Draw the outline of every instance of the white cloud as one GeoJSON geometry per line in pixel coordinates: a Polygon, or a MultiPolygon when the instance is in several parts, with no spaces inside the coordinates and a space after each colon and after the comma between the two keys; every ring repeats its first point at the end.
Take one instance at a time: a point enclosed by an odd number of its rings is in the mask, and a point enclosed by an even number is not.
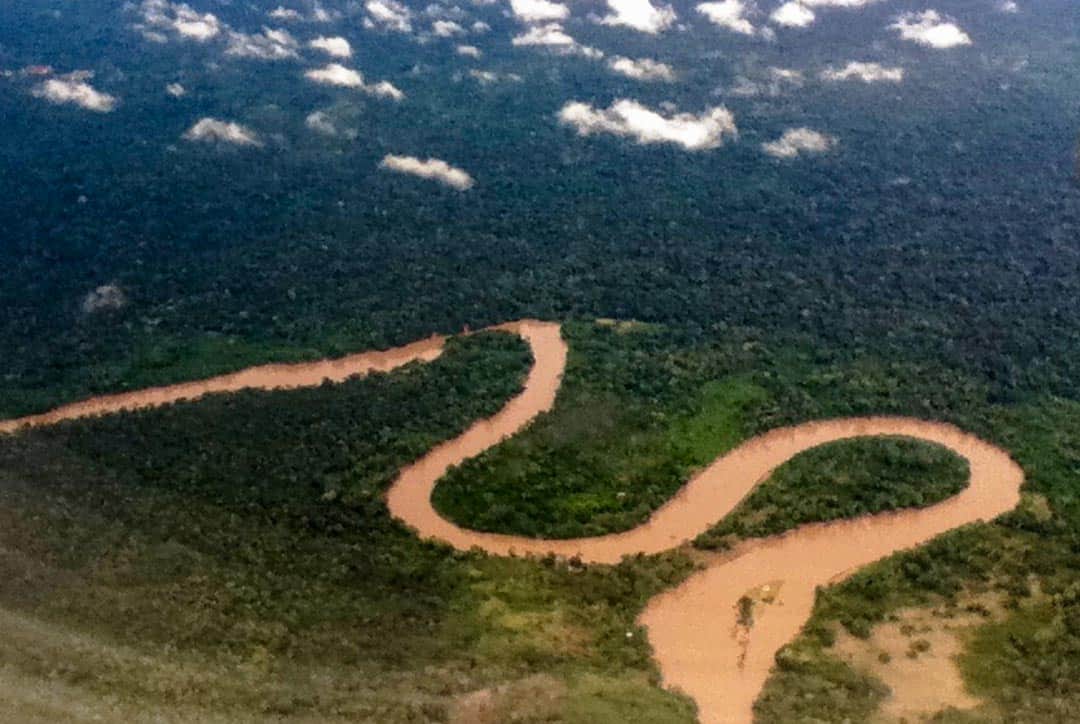
{"type": "Polygon", "coordinates": [[[297,22],[303,21],[323,23],[331,21],[336,16],[340,16],[340,13],[333,13],[329,12],[318,2],[314,2],[310,4],[310,13],[305,17],[303,13],[294,9],[284,7],[280,5],[268,13],[269,17],[278,20],[297,22]]]}
{"type": "Polygon", "coordinates": [[[600,132],[609,133],[630,138],[641,144],[670,143],[692,151],[712,149],[721,145],[726,136],[737,136],[737,130],[733,116],[726,108],[720,106],[709,109],[697,115],[682,113],[665,116],[644,106],[634,100],[623,99],[615,101],[608,109],[597,109],[584,103],[576,102],[566,103],[559,113],[559,122],[574,127],[582,136],[600,132]]]}
{"type": "Polygon", "coordinates": [[[483,85],[488,85],[499,82],[520,82],[522,79],[520,75],[513,73],[506,73],[502,74],[490,71],[473,69],[469,71],[469,76],[481,83],[483,85]]]}
{"type": "Polygon", "coordinates": [[[196,142],[220,142],[243,146],[261,146],[262,144],[257,135],[253,131],[242,125],[232,122],[226,122],[209,117],[205,117],[200,120],[181,136],[186,140],[196,142]]]}
{"type": "Polygon", "coordinates": [[[309,42],[309,47],[323,51],[333,57],[344,58],[349,58],[352,54],[352,49],[348,40],[342,37],[327,37],[321,36],[309,42]]]}
{"type": "Polygon", "coordinates": [[[954,23],[948,20],[934,10],[927,10],[920,13],[906,13],[898,17],[896,21],[890,27],[898,31],[901,38],[926,46],[938,49],[945,49],[960,46],[970,45],[972,42],[969,36],[954,23]]]}
{"type": "Polygon", "coordinates": [[[847,8],[851,9],[864,7],[880,0],[798,0],[804,5],[811,7],[820,7],[847,8]]]}
{"type": "Polygon", "coordinates": [[[337,63],[331,63],[322,68],[310,70],[305,73],[306,78],[319,84],[353,88],[360,88],[364,86],[364,81],[361,73],[337,63]]]}
{"type": "Polygon", "coordinates": [[[744,35],[751,35],[755,34],[755,28],[746,16],[753,9],[741,0],[722,0],[715,2],[708,2],[697,4],[696,10],[714,24],[744,35]]]}
{"type": "Polygon", "coordinates": [[[477,21],[472,24],[470,30],[475,34],[482,34],[488,32],[491,28],[489,24],[485,22],[481,21],[477,21]]]}
{"type": "Polygon", "coordinates": [[[305,119],[305,126],[311,130],[329,136],[337,136],[338,130],[326,113],[321,111],[316,111],[309,114],[305,119]]]}
{"type": "Polygon", "coordinates": [[[836,138],[804,127],[802,128],[792,128],[785,131],[780,138],[775,141],[763,143],[762,148],[766,154],[779,158],[793,158],[804,153],[823,153],[836,145],[836,138]]]}
{"type": "Polygon", "coordinates": [[[566,33],[560,24],[554,23],[546,25],[531,27],[524,33],[514,37],[511,42],[515,46],[536,46],[547,47],[558,53],[569,54],[580,54],[586,57],[596,59],[603,57],[603,52],[594,48],[581,45],[573,38],[566,33]]]}
{"type": "Polygon", "coordinates": [[[263,28],[263,32],[259,34],[249,34],[230,31],[228,35],[228,45],[225,51],[226,55],[235,57],[250,58],[265,60],[282,60],[298,57],[297,49],[299,45],[295,38],[286,31],[277,29],[263,28]]]}
{"type": "Polygon", "coordinates": [[[431,158],[424,160],[410,156],[386,155],[379,165],[380,168],[406,174],[414,175],[422,178],[436,180],[460,191],[464,191],[474,186],[474,179],[462,169],[454,167],[442,160],[431,158]]]}
{"type": "Polygon", "coordinates": [[[179,83],[171,83],[166,86],[167,94],[175,98],[179,98],[186,95],[187,91],[183,85],[179,83]]]}
{"type": "Polygon", "coordinates": [[[510,0],[511,9],[516,19],[523,22],[530,23],[565,20],[569,15],[569,8],[565,5],[547,0],[510,0]]]}
{"type": "Polygon", "coordinates": [[[735,78],[735,83],[729,88],[725,92],[735,96],[746,97],[763,96],[776,97],[782,95],[785,91],[787,86],[801,87],[804,82],[803,74],[798,70],[775,67],[769,67],[768,79],[756,80],[740,75],[735,78]]]}
{"type": "Polygon", "coordinates": [[[648,0],[606,0],[611,11],[608,15],[602,18],[600,22],[607,25],[624,26],[646,33],[654,34],[667,29],[676,21],[677,16],[672,7],[667,5],[655,6],[648,0]]]}
{"type": "Polygon", "coordinates": [[[115,107],[117,101],[114,96],[97,91],[85,81],[93,74],[85,72],[47,80],[33,89],[32,94],[55,104],[72,104],[88,110],[104,113],[112,111],[115,107]]]}
{"type": "Polygon", "coordinates": [[[302,16],[300,12],[294,9],[289,9],[282,6],[279,6],[268,13],[269,17],[279,20],[294,21],[302,20],[302,16]]]}
{"type": "Polygon", "coordinates": [[[185,5],[180,5],[178,15],[173,26],[179,35],[199,41],[209,40],[217,35],[220,31],[220,23],[214,14],[207,13],[199,15],[185,5]]]}
{"type": "Polygon", "coordinates": [[[467,13],[459,7],[455,5],[444,5],[437,3],[431,3],[423,11],[424,16],[437,19],[446,19],[461,20],[465,18],[467,13]]]}
{"type": "Polygon", "coordinates": [[[779,7],[770,15],[770,19],[777,24],[788,27],[806,27],[813,23],[815,19],[815,14],[804,3],[794,0],[785,3],[779,7]]]}
{"type": "Polygon", "coordinates": [[[458,45],[456,49],[457,54],[463,56],[475,58],[480,58],[482,54],[478,47],[470,45],[458,45]]]}
{"type": "Polygon", "coordinates": [[[305,119],[305,125],[308,129],[325,136],[332,137],[344,137],[351,140],[357,138],[358,132],[353,128],[339,128],[329,115],[323,111],[316,111],[309,114],[305,119]]]}
{"type": "Polygon", "coordinates": [[[608,60],[608,66],[612,71],[633,79],[647,81],[664,81],[671,82],[675,80],[675,73],[670,65],[650,59],[634,59],[618,56],[608,60]]]}
{"type": "Polygon", "coordinates": [[[999,11],[1006,13],[1015,13],[1019,12],[1019,5],[1013,0],[1002,0],[998,6],[999,11]]]}
{"type": "Polygon", "coordinates": [[[456,22],[447,20],[437,20],[432,25],[432,30],[433,34],[439,37],[452,37],[458,35],[463,35],[467,33],[464,28],[456,22]]]}
{"type": "Polygon", "coordinates": [[[127,305],[127,298],[123,291],[114,284],[99,286],[84,297],[81,305],[84,313],[91,314],[99,311],[120,309],[127,305]]]}
{"type": "Polygon", "coordinates": [[[367,0],[365,7],[368,14],[364,22],[365,26],[370,28],[379,27],[397,32],[408,33],[412,31],[411,19],[412,15],[409,9],[395,0],[367,0]]]}
{"type": "Polygon", "coordinates": [[[381,81],[372,85],[366,85],[362,90],[368,94],[391,99],[397,101],[404,99],[405,95],[401,90],[388,81],[381,81]]]}
{"type": "Polygon", "coordinates": [[[904,72],[903,68],[883,66],[877,63],[871,63],[852,61],[840,69],[826,68],[821,74],[821,79],[829,81],[839,81],[855,79],[868,83],[877,82],[899,82],[903,80],[904,72]]]}
{"type": "Polygon", "coordinates": [[[390,98],[394,100],[400,100],[404,98],[404,93],[387,81],[383,81],[373,84],[367,84],[360,72],[336,63],[331,63],[322,68],[310,70],[304,73],[307,79],[319,84],[358,89],[371,95],[390,98]]]}
{"type": "Polygon", "coordinates": [[[223,24],[211,13],[199,13],[185,3],[171,3],[166,0],[143,0],[138,10],[143,22],[135,27],[144,33],[144,37],[159,43],[163,36],[153,29],[169,30],[184,38],[204,42],[216,37],[222,30],[223,24]]]}

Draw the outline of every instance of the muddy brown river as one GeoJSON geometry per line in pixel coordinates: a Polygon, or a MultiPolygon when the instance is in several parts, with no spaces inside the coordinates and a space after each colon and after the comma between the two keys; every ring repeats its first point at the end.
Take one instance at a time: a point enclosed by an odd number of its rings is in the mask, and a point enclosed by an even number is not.
{"type": "MultiPolygon", "coordinates": [[[[798,453],[827,442],[867,435],[901,435],[941,444],[970,462],[970,483],[962,492],[933,506],[802,527],[782,535],[745,543],[732,553],[717,557],[680,585],[653,598],[639,618],[647,631],[666,686],[683,691],[697,702],[701,722],[752,722],[752,705],[765,682],[777,651],[794,637],[811,613],[815,587],[841,580],[860,567],[898,551],[918,545],[950,529],[1005,513],[1017,505],[1024,473],[1006,452],[951,425],[907,418],[873,417],[818,421],[774,430],[748,440],[695,474],[677,494],[639,527],[622,533],[574,540],[546,540],[471,531],[443,519],[431,505],[431,492],[448,468],[475,456],[524,428],[535,416],[553,407],[568,353],[557,323],[524,320],[495,327],[521,336],[531,346],[535,361],[522,391],[492,417],[477,422],[459,436],[436,447],[401,471],[386,495],[389,511],[423,537],[438,539],[462,550],[478,548],[494,555],[560,555],[600,564],[617,563],[624,555],[659,553],[685,544],[725,516],[771,471],[798,453]],[[743,630],[737,623],[738,601],[743,595],[769,590],[770,603],[755,606],[753,627],[743,630]]],[[[77,418],[150,407],[246,388],[283,389],[312,386],[374,371],[388,371],[413,361],[431,361],[442,353],[444,338],[434,337],[392,350],[351,355],[334,361],[260,366],[207,380],[89,399],[41,414],[0,423],[0,433],[77,418]]]]}

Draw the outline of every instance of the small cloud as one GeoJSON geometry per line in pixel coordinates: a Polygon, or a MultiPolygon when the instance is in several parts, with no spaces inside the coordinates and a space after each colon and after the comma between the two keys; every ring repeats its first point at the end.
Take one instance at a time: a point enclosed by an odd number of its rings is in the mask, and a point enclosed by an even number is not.
{"type": "Polygon", "coordinates": [[[780,138],[775,141],[763,143],[762,148],[765,153],[777,158],[793,158],[805,153],[822,153],[835,146],[836,141],[834,137],[804,127],[787,129],[780,138]]]}
{"type": "Polygon", "coordinates": [[[777,97],[783,94],[790,87],[801,87],[804,82],[803,74],[798,70],[775,67],[769,67],[768,72],[768,78],[756,80],[743,76],[737,76],[733,85],[722,92],[739,97],[751,97],[760,96],[777,97]]]}
{"type": "Polygon", "coordinates": [[[471,45],[458,45],[456,49],[457,54],[462,56],[474,58],[480,58],[482,54],[479,48],[471,45]]]}
{"type": "Polygon", "coordinates": [[[300,11],[282,6],[280,6],[268,12],[268,16],[276,20],[294,22],[298,22],[303,21],[321,23],[330,22],[335,16],[340,16],[340,13],[332,13],[328,11],[318,2],[310,3],[310,11],[306,16],[300,11]]]}
{"type": "Polygon", "coordinates": [[[442,160],[431,158],[424,160],[410,156],[386,155],[379,165],[380,168],[401,173],[414,175],[422,178],[435,180],[460,191],[466,191],[474,185],[474,179],[462,169],[454,167],[442,160]]]}
{"type": "Polygon", "coordinates": [[[303,19],[302,13],[294,9],[289,9],[282,6],[279,6],[271,11],[267,14],[273,19],[287,21],[299,21],[303,19]]]}
{"type": "Polygon", "coordinates": [[[769,72],[770,78],[774,81],[787,83],[796,86],[802,86],[804,79],[803,73],[800,70],[777,67],[770,67],[769,72]]]}
{"type": "Polygon", "coordinates": [[[435,36],[447,38],[461,35],[465,35],[467,31],[460,25],[456,22],[447,20],[439,20],[432,23],[432,31],[435,36]]]}
{"type": "Polygon", "coordinates": [[[1002,0],[998,5],[999,12],[1010,13],[1019,13],[1019,5],[1013,0],[1002,0]]]}
{"type": "Polygon", "coordinates": [[[574,127],[581,136],[602,132],[630,138],[641,144],[670,143],[692,151],[712,149],[722,145],[725,137],[738,135],[733,115],[724,107],[714,107],[699,114],[681,113],[665,116],[644,106],[634,100],[622,99],[612,104],[608,109],[597,109],[584,103],[576,102],[567,103],[558,114],[560,123],[574,127]]]}
{"type": "Polygon", "coordinates": [[[569,8],[565,5],[547,0],[510,0],[511,9],[515,18],[522,22],[531,23],[565,20],[569,15],[569,8]]]}
{"type": "Polygon", "coordinates": [[[172,31],[181,37],[203,43],[217,36],[224,26],[212,13],[200,14],[185,3],[171,3],[166,0],[144,0],[138,9],[143,23],[135,26],[149,39],[159,43],[163,36],[152,29],[172,31]]]}
{"type": "Polygon", "coordinates": [[[561,25],[556,23],[552,23],[547,25],[531,27],[524,33],[514,37],[511,45],[518,46],[537,46],[546,47],[556,52],[564,54],[578,54],[595,59],[603,57],[602,51],[586,46],[581,45],[573,38],[566,33],[561,25]]]}
{"type": "Polygon", "coordinates": [[[316,0],[312,4],[310,18],[312,22],[318,22],[322,23],[329,22],[336,17],[340,17],[340,13],[328,11],[316,0]]]}
{"type": "Polygon", "coordinates": [[[387,81],[383,81],[373,84],[367,84],[360,72],[336,63],[331,63],[322,68],[309,70],[304,74],[307,79],[319,84],[358,89],[371,95],[390,98],[397,101],[404,98],[404,93],[387,81]]]}
{"type": "Polygon", "coordinates": [[[89,73],[77,73],[68,76],[49,79],[33,89],[32,94],[55,104],[72,104],[88,110],[103,113],[111,112],[115,108],[117,100],[114,96],[97,91],[85,81],[93,74],[89,73]]]}
{"type": "Polygon", "coordinates": [[[636,80],[649,81],[660,81],[673,82],[676,77],[674,70],[667,64],[650,59],[634,59],[618,56],[608,60],[608,66],[612,71],[636,80]]]}
{"type": "Polygon", "coordinates": [[[186,95],[187,91],[183,85],[179,83],[171,83],[166,86],[166,93],[175,98],[180,98],[186,95]]]}
{"type": "Polygon", "coordinates": [[[856,9],[881,1],[879,0],[797,0],[804,5],[810,7],[826,7],[856,9]]]}
{"type": "Polygon", "coordinates": [[[896,21],[890,27],[898,31],[901,38],[929,47],[937,49],[945,49],[973,44],[970,37],[953,22],[949,21],[935,10],[927,10],[920,13],[906,13],[898,17],[896,21]]]}
{"type": "Polygon", "coordinates": [[[606,0],[611,12],[600,20],[601,24],[616,26],[625,26],[645,33],[654,34],[668,29],[676,21],[677,15],[670,5],[655,6],[648,0],[606,0]]]}
{"type": "Polygon", "coordinates": [[[214,38],[220,31],[220,23],[215,16],[209,13],[198,15],[185,6],[181,6],[181,12],[173,27],[179,35],[199,41],[204,41],[214,38]]]}
{"type": "Polygon", "coordinates": [[[903,67],[886,67],[876,63],[868,63],[852,61],[840,69],[826,68],[821,74],[822,79],[828,81],[842,81],[852,79],[856,79],[866,83],[879,82],[902,82],[904,75],[903,67]]]}
{"type": "Polygon", "coordinates": [[[334,137],[338,135],[338,130],[332,121],[326,113],[321,111],[316,111],[309,114],[305,119],[305,126],[311,130],[321,134],[334,137]]]}
{"type": "Polygon", "coordinates": [[[342,58],[349,58],[352,54],[352,49],[348,40],[343,37],[325,37],[321,36],[309,42],[309,47],[322,51],[333,57],[342,58]]]}
{"type": "Polygon", "coordinates": [[[721,0],[717,2],[708,2],[697,4],[696,10],[714,24],[744,35],[754,35],[756,31],[753,25],[746,16],[753,9],[741,0],[721,0]]]}
{"type": "Polygon", "coordinates": [[[81,306],[84,313],[91,314],[108,310],[117,310],[127,306],[127,298],[123,291],[114,284],[99,286],[87,294],[82,301],[81,306]]]}
{"type": "Polygon", "coordinates": [[[364,22],[365,27],[373,28],[378,27],[388,30],[405,33],[410,33],[412,29],[411,20],[412,15],[409,9],[395,0],[367,0],[365,7],[368,14],[364,22]]]}
{"type": "Polygon", "coordinates": [[[437,19],[444,19],[461,20],[468,16],[466,12],[456,5],[449,6],[436,3],[431,3],[425,9],[423,13],[426,17],[437,19]]]}
{"type": "Polygon", "coordinates": [[[482,34],[488,32],[491,28],[489,24],[485,22],[481,21],[476,21],[470,27],[471,31],[475,34],[482,34]]]}
{"type": "Polygon", "coordinates": [[[226,122],[209,117],[205,117],[200,120],[181,136],[186,140],[194,142],[216,142],[227,143],[240,146],[262,146],[261,142],[256,134],[245,126],[232,122],[226,122]]]}
{"type": "Polygon", "coordinates": [[[812,24],[815,19],[815,14],[806,5],[801,2],[795,1],[785,3],[779,7],[770,15],[770,19],[776,24],[788,27],[806,27],[812,24]]]}
{"type": "Polygon", "coordinates": [[[230,31],[228,35],[228,45],[224,54],[234,57],[259,59],[264,60],[284,60],[298,57],[297,49],[299,45],[295,38],[285,30],[264,28],[262,34],[249,34],[230,31]]]}
{"type": "Polygon", "coordinates": [[[520,75],[513,73],[506,73],[502,74],[490,71],[473,69],[469,71],[469,76],[481,83],[483,85],[489,85],[500,82],[521,82],[522,79],[520,75]]]}
{"type": "Polygon", "coordinates": [[[312,131],[328,137],[343,137],[352,140],[358,136],[358,132],[353,128],[340,128],[326,112],[322,111],[316,111],[309,114],[305,119],[305,126],[312,131]]]}
{"type": "Polygon", "coordinates": [[[361,73],[337,63],[331,63],[322,68],[310,70],[305,73],[306,78],[316,83],[341,87],[360,88],[364,86],[364,81],[361,73]]]}
{"type": "Polygon", "coordinates": [[[397,101],[404,99],[405,95],[401,90],[388,81],[381,81],[372,85],[365,86],[362,90],[371,95],[388,98],[397,101]]]}

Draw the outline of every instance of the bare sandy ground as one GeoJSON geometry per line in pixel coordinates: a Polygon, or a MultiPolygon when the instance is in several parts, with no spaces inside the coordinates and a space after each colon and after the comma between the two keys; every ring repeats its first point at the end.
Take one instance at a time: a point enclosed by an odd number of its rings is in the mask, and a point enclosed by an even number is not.
{"type": "MultiPolygon", "coordinates": [[[[699,472],[644,524],[624,533],[573,540],[544,540],[466,530],[442,518],[430,503],[432,489],[448,468],[480,453],[527,426],[532,419],[553,407],[566,363],[567,349],[558,324],[526,320],[496,327],[522,336],[531,346],[535,360],[523,391],[492,417],[477,422],[461,435],[440,445],[403,470],[386,494],[389,511],[423,537],[441,540],[461,550],[477,548],[495,555],[556,554],[595,563],[617,563],[624,555],[659,553],[685,544],[730,512],[747,493],[780,465],[798,453],[827,442],[866,435],[903,435],[944,445],[970,462],[971,482],[961,493],[933,506],[830,523],[803,526],[784,535],[745,544],[732,554],[719,557],[679,586],[652,599],[639,619],[647,628],[666,685],[683,691],[697,702],[702,723],[752,721],[752,708],[780,647],[793,638],[810,614],[815,587],[840,580],[860,567],[897,551],[918,545],[952,528],[1005,513],[1017,505],[1023,473],[1007,453],[951,425],[905,418],[875,417],[818,421],[771,431],[743,443],[699,472]],[[752,627],[738,625],[738,599],[748,594],[759,600],[766,587],[771,593],[755,607],[752,627]]],[[[336,361],[294,365],[268,365],[202,381],[91,399],[36,416],[0,423],[0,432],[76,418],[152,406],[250,387],[273,389],[307,386],[439,356],[444,339],[434,337],[394,350],[354,355],[336,361]]]]}

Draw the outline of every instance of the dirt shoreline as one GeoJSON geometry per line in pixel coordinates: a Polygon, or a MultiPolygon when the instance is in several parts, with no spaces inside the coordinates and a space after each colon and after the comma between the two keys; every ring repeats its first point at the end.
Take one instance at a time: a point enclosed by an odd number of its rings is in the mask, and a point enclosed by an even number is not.
{"type": "MultiPolygon", "coordinates": [[[[534,417],[553,408],[568,355],[559,324],[525,319],[492,328],[519,334],[531,347],[535,360],[522,392],[491,417],[477,422],[459,436],[439,445],[402,470],[386,494],[390,513],[425,538],[438,539],[462,551],[477,548],[494,555],[560,555],[594,563],[617,563],[624,555],[659,553],[687,543],[731,511],[772,470],[800,452],[827,442],[867,435],[902,435],[941,444],[970,462],[970,485],[958,494],[933,506],[801,527],[786,534],[742,545],[734,554],[719,557],[679,586],[654,597],[641,615],[666,685],[683,691],[697,702],[702,723],[752,722],[752,706],[766,680],[777,650],[795,636],[811,612],[815,587],[840,580],[862,566],[972,521],[988,520],[1012,509],[1018,502],[1023,472],[1007,453],[951,425],[907,418],[873,417],[817,421],[771,431],[746,441],[704,468],[642,525],[623,533],[572,540],[548,540],[470,531],[442,518],[431,504],[431,493],[444,472],[525,428],[534,417]],[[738,601],[745,593],[771,585],[779,588],[769,604],[756,607],[752,629],[741,634],[737,623],[738,601]]],[[[436,336],[397,349],[352,355],[338,360],[290,365],[265,365],[201,381],[93,398],[32,416],[0,423],[0,432],[13,432],[23,427],[53,424],[64,420],[156,406],[244,388],[283,389],[316,385],[374,371],[387,371],[413,361],[430,361],[440,356],[446,339],[436,336]]]]}

